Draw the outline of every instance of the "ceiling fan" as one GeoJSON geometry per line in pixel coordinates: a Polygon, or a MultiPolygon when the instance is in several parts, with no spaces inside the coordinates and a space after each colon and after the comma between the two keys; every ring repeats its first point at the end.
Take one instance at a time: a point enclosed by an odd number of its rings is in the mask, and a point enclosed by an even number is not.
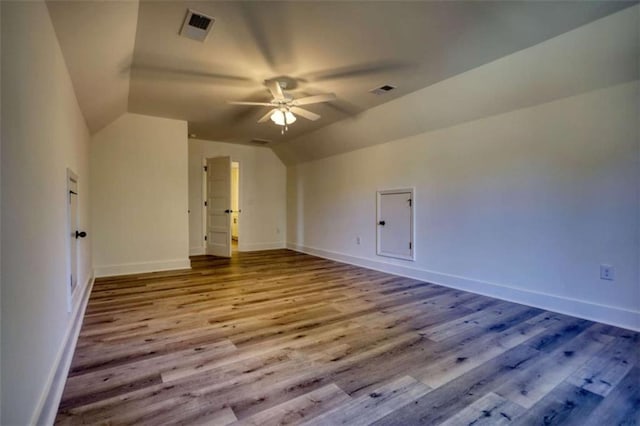
{"type": "Polygon", "coordinates": [[[273,108],[259,119],[257,123],[263,123],[270,119],[276,124],[282,126],[282,134],[288,130],[288,125],[294,123],[297,115],[312,121],[318,120],[321,116],[315,113],[299,107],[299,106],[332,101],[337,98],[334,93],[316,95],[295,99],[290,95],[283,92],[283,88],[286,88],[286,81],[270,80],[264,82],[274,98],[269,102],[255,102],[229,101],[230,104],[238,105],[267,106],[273,108]]]}

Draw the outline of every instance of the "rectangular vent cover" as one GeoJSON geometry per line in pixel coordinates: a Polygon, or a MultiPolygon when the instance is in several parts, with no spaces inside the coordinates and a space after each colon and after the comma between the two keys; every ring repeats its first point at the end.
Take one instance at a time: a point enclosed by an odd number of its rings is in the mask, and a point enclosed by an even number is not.
{"type": "Polygon", "coordinates": [[[207,37],[215,21],[214,18],[208,16],[190,9],[188,9],[182,28],[181,27],[180,35],[194,40],[203,42],[207,37]]]}
{"type": "Polygon", "coordinates": [[[381,95],[391,91],[395,89],[397,87],[390,85],[387,84],[377,88],[370,90],[370,94],[371,93],[378,95],[381,95]]]}
{"type": "Polygon", "coordinates": [[[202,15],[192,14],[189,23],[190,26],[204,30],[207,30],[211,22],[211,19],[202,15]]]}

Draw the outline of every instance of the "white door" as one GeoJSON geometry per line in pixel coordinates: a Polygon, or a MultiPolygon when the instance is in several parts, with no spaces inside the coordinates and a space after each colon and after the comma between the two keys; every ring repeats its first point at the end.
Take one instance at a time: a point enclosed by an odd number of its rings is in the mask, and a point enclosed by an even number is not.
{"type": "Polygon", "coordinates": [[[228,157],[207,158],[207,167],[206,232],[206,253],[212,255],[226,257],[231,257],[231,158],[228,157]]]}
{"type": "Polygon", "coordinates": [[[231,180],[232,184],[231,201],[231,207],[233,211],[232,216],[232,226],[231,231],[233,240],[238,240],[238,230],[239,208],[239,163],[235,162],[232,162],[232,169],[231,180]]]}
{"type": "Polygon", "coordinates": [[[69,294],[71,294],[77,285],[77,278],[78,234],[78,220],[77,216],[78,206],[78,178],[70,169],[67,172],[68,179],[67,183],[68,193],[68,221],[69,243],[68,251],[69,267],[69,294]]]}
{"type": "Polygon", "coordinates": [[[378,191],[377,202],[377,254],[383,256],[391,257],[409,260],[414,260],[413,227],[413,190],[409,189],[400,190],[378,191]]]}

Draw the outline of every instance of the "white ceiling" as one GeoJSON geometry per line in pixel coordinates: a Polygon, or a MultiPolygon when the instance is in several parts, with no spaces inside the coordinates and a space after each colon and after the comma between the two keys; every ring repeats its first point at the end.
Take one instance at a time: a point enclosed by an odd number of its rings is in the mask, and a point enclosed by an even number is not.
{"type": "Polygon", "coordinates": [[[637,81],[640,77],[640,5],[618,12],[526,49],[517,52],[365,111],[352,119],[340,121],[305,134],[295,139],[270,146],[285,164],[292,165],[391,141],[395,141],[423,133],[447,128],[478,119],[489,117],[616,85],[637,81]]]}
{"type": "Polygon", "coordinates": [[[439,2],[304,2],[300,1],[280,2],[142,1],[138,2],[83,2],[49,1],[49,8],[80,103],[90,128],[94,132],[125,111],[186,120],[192,133],[203,139],[244,143],[256,138],[282,143],[337,121],[354,117],[363,111],[541,42],[631,5],[636,2],[597,1],[439,2]],[[283,137],[273,123],[256,124],[257,119],[267,111],[259,107],[228,105],[226,100],[267,101],[271,98],[262,82],[279,76],[289,76],[298,86],[290,92],[296,97],[327,92],[335,92],[339,100],[326,104],[311,105],[307,108],[323,116],[315,123],[300,118],[283,137]],[[216,18],[210,37],[203,44],[178,35],[188,7],[216,18]],[[397,90],[382,96],[370,95],[369,90],[387,83],[397,85],[397,90]]]}
{"type": "Polygon", "coordinates": [[[138,15],[138,1],[93,2],[49,0],[47,4],[73,83],[78,101],[90,129],[93,133],[128,111],[129,79],[129,69],[133,56],[135,37],[138,15]]]}

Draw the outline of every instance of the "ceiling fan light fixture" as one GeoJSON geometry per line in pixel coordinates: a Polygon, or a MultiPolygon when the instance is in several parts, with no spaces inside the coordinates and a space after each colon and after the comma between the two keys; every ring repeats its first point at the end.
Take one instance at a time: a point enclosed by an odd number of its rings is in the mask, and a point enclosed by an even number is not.
{"type": "Polygon", "coordinates": [[[270,118],[276,124],[282,126],[288,125],[294,123],[296,120],[296,116],[289,111],[284,112],[280,110],[275,110],[270,118]],[[285,116],[286,118],[286,124],[285,121],[285,116]]]}

